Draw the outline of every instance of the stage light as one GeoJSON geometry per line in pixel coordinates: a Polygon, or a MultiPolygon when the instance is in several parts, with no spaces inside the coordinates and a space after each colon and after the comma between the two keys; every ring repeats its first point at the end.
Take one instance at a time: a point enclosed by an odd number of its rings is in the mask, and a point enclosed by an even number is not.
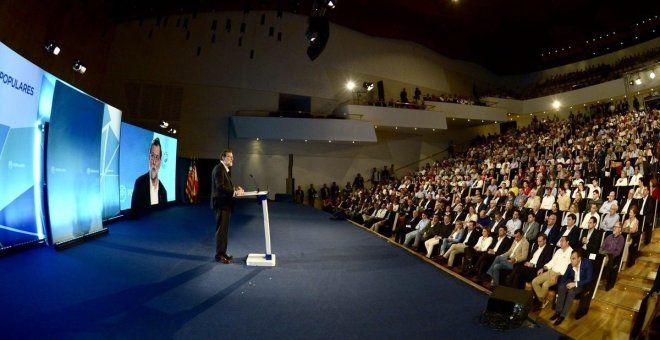
{"type": "Polygon", "coordinates": [[[45,45],[45,47],[46,51],[50,54],[54,55],[58,55],[59,54],[61,50],[59,46],[57,45],[55,41],[52,41],[45,45]]]}
{"type": "Polygon", "coordinates": [[[634,80],[636,86],[637,85],[641,85],[642,83],[642,82],[641,78],[638,78],[634,80]]]}
{"type": "Polygon", "coordinates": [[[335,8],[338,1],[339,0],[324,0],[324,5],[328,8],[334,9],[335,8]]]}
{"type": "Polygon", "coordinates": [[[371,82],[364,82],[363,84],[363,88],[368,92],[373,90],[374,86],[375,85],[371,82]]]}
{"type": "Polygon", "coordinates": [[[355,82],[351,81],[348,81],[345,86],[347,90],[352,91],[354,90],[356,86],[355,82]]]}
{"type": "Polygon", "coordinates": [[[169,127],[169,123],[166,121],[161,121],[160,126],[160,127],[164,129],[169,127]]]}
{"type": "Polygon", "coordinates": [[[652,79],[655,79],[656,75],[655,75],[654,71],[652,71],[649,73],[649,77],[652,79]]]}
{"type": "Polygon", "coordinates": [[[552,103],[552,107],[557,110],[558,109],[561,107],[561,103],[557,100],[556,100],[552,103]]]}
{"type": "Polygon", "coordinates": [[[82,64],[80,60],[77,60],[73,63],[72,68],[73,70],[78,73],[83,74],[86,72],[86,67],[82,64]]]}

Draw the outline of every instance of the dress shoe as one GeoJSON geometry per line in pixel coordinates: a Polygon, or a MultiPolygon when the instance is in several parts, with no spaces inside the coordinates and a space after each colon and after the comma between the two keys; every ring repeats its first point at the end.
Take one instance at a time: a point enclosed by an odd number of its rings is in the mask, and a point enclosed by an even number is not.
{"type": "Polygon", "coordinates": [[[555,321],[560,315],[559,313],[555,313],[548,319],[551,321],[555,321]]]}
{"type": "Polygon", "coordinates": [[[217,257],[216,256],[215,261],[221,263],[225,264],[229,264],[231,263],[231,259],[223,255],[224,256],[217,257]]]}
{"type": "Polygon", "coordinates": [[[554,325],[556,326],[560,325],[564,320],[564,317],[560,316],[555,320],[554,325]]]}

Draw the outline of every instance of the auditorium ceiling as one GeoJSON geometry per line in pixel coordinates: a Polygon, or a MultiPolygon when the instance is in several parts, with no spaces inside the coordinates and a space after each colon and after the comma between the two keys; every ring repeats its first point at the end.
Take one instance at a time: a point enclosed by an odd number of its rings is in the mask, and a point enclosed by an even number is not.
{"type": "MultiPolygon", "coordinates": [[[[452,58],[475,62],[500,75],[520,74],[585,59],[618,50],[660,36],[660,1],[638,0],[604,0],[600,1],[568,0],[460,0],[338,0],[336,8],[327,11],[326,15],[331,22],[374,36],[413,41],[452,58]]],[[[115,19],[120,22],[134,19],[168,15],[200,13],[211,11],[244,10],[257,11],[281,9],[284,13],[310,14],[315,0],[105,0],[115,19]]]]}

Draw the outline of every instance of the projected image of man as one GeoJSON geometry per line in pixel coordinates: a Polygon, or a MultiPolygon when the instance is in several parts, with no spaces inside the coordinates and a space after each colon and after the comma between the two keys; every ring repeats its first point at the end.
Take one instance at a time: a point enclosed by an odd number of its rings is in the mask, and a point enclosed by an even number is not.
{"type": "Polygon", "coordinates": [[[134,186],[131,204],[131,209],[134,215],[138,215],[158,206],[163,206],[167,201],[167,193],[166,189],[158,177],[162,159],[162,150],[159,138],[155,138],[150,145],[149,160],[149,171],[136,179],[134,186]]]}

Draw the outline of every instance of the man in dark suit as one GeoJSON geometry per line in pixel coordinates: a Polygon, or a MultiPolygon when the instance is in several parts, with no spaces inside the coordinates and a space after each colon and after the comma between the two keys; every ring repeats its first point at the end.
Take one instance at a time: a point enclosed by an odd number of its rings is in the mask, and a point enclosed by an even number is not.
{"type": "Polygon", "coordinates": [[[558,245],[559,240],[561,236],[560,231],[561,228],[559,224],[556,223],[557,219],[557,214],[550,214],[548,217],[547,223],[542,226],[540,230],[540,234],[545,234],[547,237],[547,241],[550,245],[554,247],[558,245]]]}
{"type": "Polygon", "coordinates": [[[211,207],[215,210],[216,224],[216,248],[215,261],[227,264],[231,263],[233,257],[227,254],[228,231],[231,214],[234,206],[234,197],[239,196],[243,194],[243,190],[240,186],[234,187],[231,180],[230,169],[233,165],[233,154],[231,150],[224,150],[221,155],[219,164],[215,166],[212,172],[211,207]]]}
{"type": "Polygon", "coordinates": [[[580,228],[576,224],[576,216],[570,212],[567,218],[567,225],[562,227],[560,231],[561,236],[567,236],[570,245],[572,249],[576,249],[580,248],[582,244],[580,241],[580,228]]]}
{"type": "Polygon", "coordinates": [[[143,214],[154,208],[164,206],[167,202],[167,192],[163,184],[158,178],[158,173],[161,165],[162,153],[161,145],[159,139],[155,138],[150,145],[149,164],[149,171],[137,178],[134,184],[133,192],[131,200],[131,215],[135,217],[143,214]]]}
{"type": "Polygon", "coordinates": [[[523,263],[519,263],[515,265],[513,271],[507,278],[507,285],[514,288],[524,289],[525,282],[531,282],[532,279],[537,276],[538,269],[541,268],[552,259],[554,251],[553,245],[548,244],[548,239],[546,235],[541,232],[537,237],[537,242],[532,244],[531,243],[529,254],[527,261],[523,263]]]}
{"type": "Polygon", "coordinates": [[[580,240],[582,244],[583,254],[584,256],[588,257],[589,254],[594,254],[598,253],[602,240],[602,231],[597,229],[596,228],[596,217],[589,217],[588,225],[588,229],[582,230],[580,240]]]}
{"type": "Polygon", "coordinates": [[[640,227],[643,232],[644,236],[644,244],[647,245],[649,244],[652,237],[653,220],[654,216],[655,204],[655,199],[649,195],[649,189],[644,187],[643,192],[643,197],[637,201],[637,205],[639,208],[638,218],[640,221],[640,227]]]}
{"type": "Polygon", "coordinates": [[[584,288],[591,283],[593,275],[593,270],[591,261],[585,258],[581,258],[579,250],[573,250],[570,260],[571,262],[562,276],[557,286],[557,300],[555,308],[555,314],[549,319],[557,326],[562,323],[570,310],[573,301],[576,295],[581,292],[584,288]]]}

